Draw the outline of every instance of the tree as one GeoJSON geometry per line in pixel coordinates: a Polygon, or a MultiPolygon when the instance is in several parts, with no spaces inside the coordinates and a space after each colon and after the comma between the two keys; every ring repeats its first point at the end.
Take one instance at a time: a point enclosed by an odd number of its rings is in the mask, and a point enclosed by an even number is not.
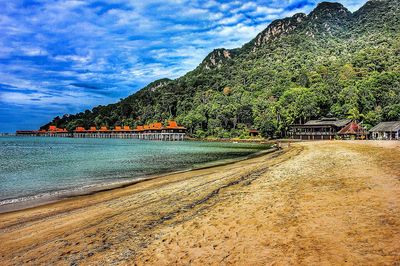
{"type": "Polygon", "coordinates": [[[279,100],[278,103],[281,111],[279,112],[284,120],[283,122],[286,127],[295,122],[303,123],[310,118],[317,117],[320,111],[318,104],[318,99],[314,92],[307,88],[297,87],[299,88],[293,88],[286,91],[279,100]]]}

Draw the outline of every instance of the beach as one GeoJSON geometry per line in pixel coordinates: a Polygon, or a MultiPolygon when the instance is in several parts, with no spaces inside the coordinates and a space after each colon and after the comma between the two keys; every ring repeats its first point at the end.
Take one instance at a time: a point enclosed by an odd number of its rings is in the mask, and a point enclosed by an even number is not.
{"type": "Polygon", "coordinates": [[[167,175],[125,187],[72,198],[42,206],[14,212],[0,214],[0,265],[43,264],[78,265],[230,265],[390,265],[400,262],[400,142],[390,141],[321,141],[295,143],[269,154],[225,165],[167,175]]]}

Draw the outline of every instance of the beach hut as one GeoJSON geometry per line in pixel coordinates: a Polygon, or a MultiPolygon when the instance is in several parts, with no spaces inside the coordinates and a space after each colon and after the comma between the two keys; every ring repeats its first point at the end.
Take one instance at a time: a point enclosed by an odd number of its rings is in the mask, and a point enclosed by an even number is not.
{"type": "Polygon", "coordinates": [[[329,140],[334,139],[339,131],[348,125],[352,121],[349,119],[325,118],[318,120],[311,120],[304,124],[293,124],[290,126],[290,130],[289,134],[291,135],[293,139],[310,140],[329,140]]]}
{"type": "Polygon", "coordinates": [[[144,126],[137,126],[135,130],[135,131],[139,132],[143,132],[144,130],[144,126]]]}
{"type": "Polygon", "coordinates": [[[149,125],[149,132],[152,133],[159,133],[161,132],[163,128],[162,123],[156,122],[158,123],[153,123],[149,125]]]}
{"type": "Polygon", "coordinates": [[[144,125],[143,128],[144,132],[147,133],[150,131],[150,125],[144,125]]]}
{"type": "Polygon", "coordinates": [[[55,132],[53,131],[57,131],[57,127],[53,125],[49,126],[49,127],[48,131],[55,132]]]}
{"type": "Polygon", "coordinates": [[[249,133],[250,137],[255,137],[259,136],[259,134],[258,130],[254,129],[249,129],[249,133]]]}
{"type": "Polygon", "coordinates": [[[341,138],[346,139],[366,139],[368,134],[368,132],[359,124],[354,121],[353,121],[347,125],[343,128],[337,133],[341,138]]]}
{"type": "Polygon", "coordinates": [[[371,138],[377,140],[400,140],[400,121],[391,121],[387,122],[382,122],[377,125],[369,130],[371,138]]]}
{"type": "Polygon", "coordinates": [[[164,132],[167,133],[184,133],[186,132],[186,128],[182,126],[179,126],[176,121],[170,120],[169,122],[168,120],[168,125],[164,128],[164,132]]]}

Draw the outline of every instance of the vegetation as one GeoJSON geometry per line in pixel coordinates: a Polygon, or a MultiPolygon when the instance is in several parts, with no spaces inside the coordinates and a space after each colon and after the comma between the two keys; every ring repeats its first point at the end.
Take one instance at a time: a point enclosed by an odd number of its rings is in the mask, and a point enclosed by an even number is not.
{"type": "Polygon", "coordinates": [[[357,12],[351,13],[340,4],[330,3],[322,3],[308,15],[300,14],[274,22],[253,40],[241,48],[232,50],[218,49],[209,54],[196,69],[175,80],[164,79],[153,82],[141,90],[117,103],[105,106],[99,106],[81,113],[55,118],[50,124],[73,129],[77,126],[105,125],[111,127],[123,124],[133,126],[146,123],[174,119],[188,128],[190,133],[198,137],[248,137],[248,128],[256,128],[266,137],[283,137],[290,124],[305,122],[310,119],[328,115],[342,118],[349,117],[363,122],[365,126],[370,127],[381,121],[390,120],[400,120],[400,12],[398,0],[373,0],[368,2],[357,12]]]}

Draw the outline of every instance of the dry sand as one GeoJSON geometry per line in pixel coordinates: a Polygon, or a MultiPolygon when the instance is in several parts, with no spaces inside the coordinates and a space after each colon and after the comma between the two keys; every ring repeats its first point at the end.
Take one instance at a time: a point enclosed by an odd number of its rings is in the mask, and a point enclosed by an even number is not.
{"type": "Polygon", "coordinates": [[[331,142],[298,143],[275,153],[228,165],[172,175],[144,182],[128,187],[76,198],[36,208],[0,215],[0,265],[41,264],[63,264],[101,265],[118,264],[159,265],[326,265],[398,265],[400,261],[400,142],[331,142]]]}

